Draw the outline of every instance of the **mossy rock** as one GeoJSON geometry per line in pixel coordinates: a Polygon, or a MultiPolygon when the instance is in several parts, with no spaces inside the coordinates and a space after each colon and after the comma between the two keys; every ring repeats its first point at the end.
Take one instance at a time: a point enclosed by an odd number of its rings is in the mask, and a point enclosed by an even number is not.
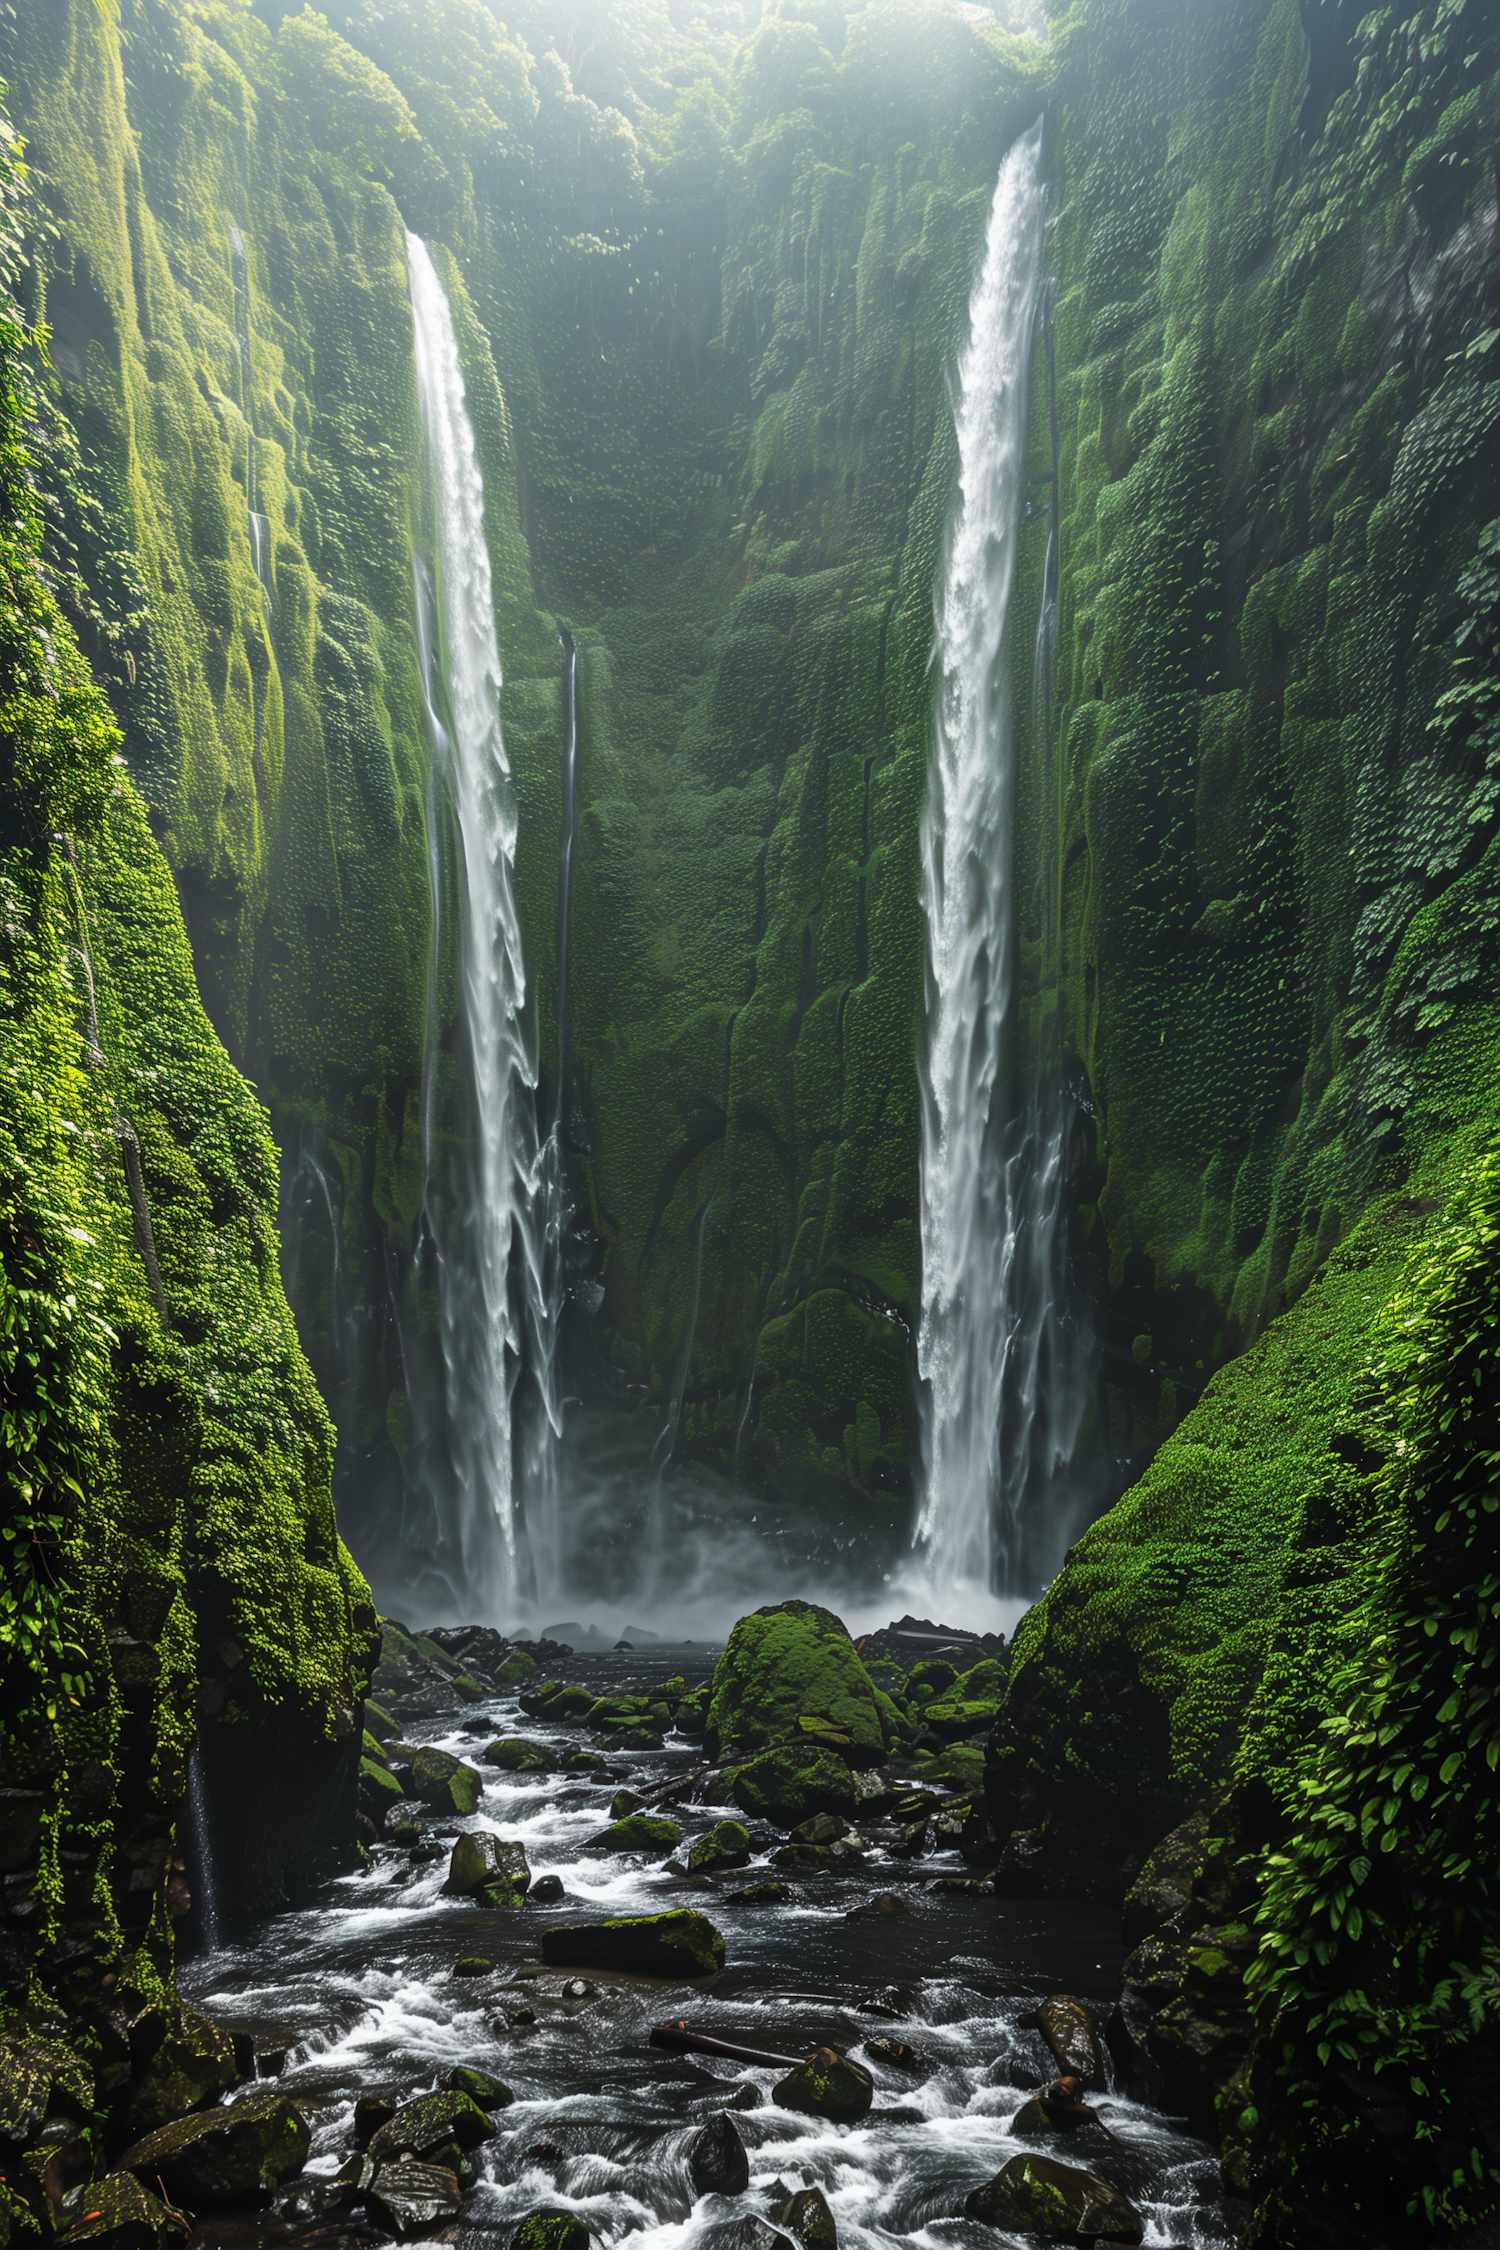
{"type": "Polygon", "coordinates": [[[444,1891],[451,1896],[471,1896],[498,1885],[515,1894],[517,1904],[530,1886],[531,1875],[524,1848],[520,1842],[506,1839],[493,1830],[479,1829],[460,1835],[453,1847],[444,1891]]]}
{"type": "Polygon", "coordinates": [[[454,2088],[419,2098],[402,2106],[371,2138],[367,2154],[376,2163],[407,2160],[441,2161],[440,2152],[451,2143],[465,2153],[493,2137],[497,2129],[488,2113],[467,2091],[454,2088]]]}
{"type": "Polygon", "coordinates": [[[82,2214],[67,2227],[66,2239],[70,2243],[89,2243],[101,2250],[158,2250],[187,2231],[187,2222],[180,2214],[172,2213],[131,2172],[118,2170],[88,2184],[81,2206],[82,2214]]]}
{"type": "Polygon", "coordinates": [[[923,1724],[942,1738],[955,1740],[987,1734],[997,1719],[1000,1707],[998,1699],[973,1701],[944,1699],[927,1704],[922,1713],[923,1724]]]}
{"type": "Polygon", "coordinates": [[[384,1815],[403,1800],[405,1792],[401,1781],[383,1761],[364,1755],[360,1761],[358,1780],[358,1800],[360,1809],[379,1824],[384,1815]]]}
{"type": "Polygon", "coordinates": [[[479,1682],[466,1675],[459,1674],[454,1676],[453,1686],[461,1701],[470,1704],[476,1704],[486,1700],[492,1691],[479,1682]]]}
{"type": "Polygon", "coordinates": [[[857,1786],[847,1764],[828,1750],[789,1747],[770,1751],[736,1768],[726,1777],[730,1800],[749,1815],[788,1829],[815,1812],[853,1813],[858,1805],[857,1786]]]}
{"type": "Polygon", "coordinates": [[[204,2207],[255,2198],[302,2168],[310,2146],[310,2131],[304,2115],[284,2092],[267,2086],[228,2105],[173,2120],[127,2148],[119,2163],[144,2181],[159,2182],[173,2203],[195,2211],[204,2207]]]}
{"type": "Polygon", "coordinates": [[[906,1693],[908,1701],[914,1705],[922,1705],[938,1699],[950,1691],[959,1676],[956,1666],[944,1659],[928,1658],[914,1666],[907,1678],[906,1693]]]}
{"type": "Polygon", "coordinates": [[[500,1666],[496,1674],[497,1683],[502,1687],[520,1686],[523,1682],[534,1679],[538,1668],[534,1659],[520,1651],[516,1651],[500,1666]]]}
{"type": "Polygon", "coordinates": [[[386,1754],[380,1739],[366,1727],[362,1739],[362,1757],[376,1764],[385,1764],[386,1754]]]}
{"type": "Polygon", "coordinates": [[[1027,2233],[1051,2240],[1090,2244],[1098,2241],[1140,2244],[1144,2230],[1141,2215],[1113,2183],[1045,2156],[1023,2155],[1012,2158],[992,2180],[971,2192],[964,2204],[964,2214],[998,2230],[1027,2233]]]}
{"type": "Polygon", "coordinates": [[[573,1684],[550,1681],[530,1690],[523,1690],[518,1697],[519,1706],[526,1715],[544,1719],[548,1724],[570,1726],[585,1724],[599,1699],[592,1690],[573,1684]]]}
{"type": "Polygon", "coordinates": [[[588,1854],[639,1854],[656,1856],[673,1851],[682,1839],[682,1829],[677,1822],[668,1818],[641,1814],[632,1814],[615,1821],[606,1829],[589,1840],[583,1848],[588,1854]]]}
{"type": "Polygon", "coordinates": [[[200,2012],[182,2003],[170,2009],[171,2022],[166,2034],[134,2084],[122,2124],[132,2138],[149,2133],[231,2090],[240,2080],[232,2037],[200,2012]]]}
{"type": "Polygon", "coordinates": [[[558,1762],[558,1770],[565,1773],[593,1775],[603,1773],[605,1766],[605,1759],[594,1751],[578,1750],[564,1755],[558,1762]]]}
{"type": "Polygon", "coordinates": [[[741,1823],[726,1820],[717,1823],[691,1845],[687,1854],[687,1865],[691,1872],[708,1873],[721,1869],[739,1868],[748,1865],[751,1858],[749,1832],[741,1823]]]}
{"type": "Polygon", "coordinates": [[[482,1790],[482,1778],[475,1768],[439,1749],[424,1746],[412,1760],[412,1793],[432,1809],[468,1815],[476,1809],[482,1790]]]}
{"type": "Polygon", "coordinates": [[[705,1916],[684,1907],[654,1916],[621,1918],[599,1923],[558,1926],[543,1933],[543,1959],[548,1965],[609,1970],[674,1978],[697,1978],[716,1973],[724,1964],[725,1952],[723,1936],[705,1916]]]}
{"type": "Polygon", "coordinates": [[[481,1754],[482,1762],[507,1771],[544,1773],[552,1770],[553,1762],[551,1755],[542,1745],[526,1738],[501,1738],[489,1744],[481,1754]]]}
{"type": "Polygon", "coordinates": [[[867,2114],[873,2103],[874,2083],[871,2075],[858,2064],[828,2048],[818,2048],[808,2061],[798,2066],[772,2088],[772,2098],[780,2107],[841,2122],[852,2122],[867,2114]]]}
{"type": "Polygon", "coordinates": [[[710,1754],[725,1758],[761,1750],[795,1732],[802,1719],[819,1719],[848,1736],[852,1761],[876,1764],[888,1749],[886,1724],[873,1685],[843,1624],[831,1611],[799,1599],[760,1609],[737,1623],[715,1670],[705,1730],[710,1754]]]}
{"type": "Polygon", "coordinates": [[[510,2237],[509,2250],[589,2250],[591,2237],[584,2221],[573,2213],[538,2211],[530,2214],[521,2221],[510,2237]]]}
{"type": "Polygon", "coordinates": [[[458,2065],[449,2069],[444,2078],[445,2090],[465,2095],[487,2113],[510,2106],[515,2100],[514,2091],[502,2081],[488,2073],[470,2066],[458,2065]]]}
{"type": "Polygon", "coordinates": [[[837,2250],[837,2229],[833,2214],[822,2191],[814,2185],[795,2192],[775,2215],[777,2224],[787,2230],[794,2240],[805,2245],[805,2250],[837,2250]]]}
{"type": "Polygon", "coordinates": [[[392,1716],[377,1702],[372,1699],[367,1699],[364,1706],[364,1727],[366,1732],[382,1745],[399,1739],[401,1730],[392,1716]]]}

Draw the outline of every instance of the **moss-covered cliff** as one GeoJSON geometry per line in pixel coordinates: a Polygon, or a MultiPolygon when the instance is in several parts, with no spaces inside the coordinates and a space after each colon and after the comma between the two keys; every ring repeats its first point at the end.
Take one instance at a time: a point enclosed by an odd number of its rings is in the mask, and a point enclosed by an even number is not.
{"type": "MultiPolygon", "coordinates": [[[[4,1807],[0,1986],[6,2005],[63,2012],[91,2060],[101,2115],[121,2080],[123,2025],[160,1986],[203,1854],[184,1824],[187,1763],[196,1741],[224,1860],[219,1887],[226,1909],[269,1904],[352,1854],[358,1703],[374,1652],[374,1610],[336,1532],[330,1489],[331,1432],[280,1286],[275,1223],[276,1159],[264,1114],[205,1019],[171,878],[118,753],[119,736],[38,563],[42,521],[33,486],[29,339],[8,310],[0,334],[0,573],[0,1009],[5,1019],[0,1094],[0,1423],[5,1493],[0,1611],[0,1784],[4,1807]]],[[[3,176],[6,255],[13,260],[24,215],[10,151],[3,176]]]]}

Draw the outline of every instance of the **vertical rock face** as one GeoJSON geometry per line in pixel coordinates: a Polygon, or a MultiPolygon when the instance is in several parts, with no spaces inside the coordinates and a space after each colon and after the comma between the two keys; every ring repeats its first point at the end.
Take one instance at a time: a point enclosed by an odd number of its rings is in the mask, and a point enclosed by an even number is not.
{"type": "MultiPolygon", "coordinates": [[[[204,1016],[173,884],[136,789],[115,759],[119,736],[37,563],[41,532],[24,416],[36,361],[11,313],[0,322],[4,625],[0,649],[0,1353],[6,1540],[1,1578],[0,1783],[6,1807],[0,2001],[31,2006],[54,2031],[90,2025],[100,2105],[107,2110],[155,2052],[164,2081],[193,2068],[191,2027],[147,2022],[214,1839],[182,1818],[192,1743],[259,1745],[237,1761],[236,1802],[261,1855],[241,1871],[231,1851],[219,1872],[225,1909],[261,1904],[352,1858],[356,1712],[376,1649],[375,1612],[336,1530],[330,1488],[331,1431],[280,1287],[275,1226],[275,1153],[264,1114],[204,1016]],[[277,1826],[300,1796],[319,1800],[320,1820],[277,1826]]],[[[10,228],[24,211],[12,156],[0,181],[10,228]]]]}

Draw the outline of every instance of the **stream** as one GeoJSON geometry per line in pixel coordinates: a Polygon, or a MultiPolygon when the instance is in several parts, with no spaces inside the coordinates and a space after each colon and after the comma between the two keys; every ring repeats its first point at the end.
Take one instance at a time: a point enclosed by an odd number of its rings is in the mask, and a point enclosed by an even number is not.
{"type": "MultiPolygon", "coordinates": [[[[1113,2092],[1090,2096],[1108,2134],[1030,2142],[1009,2131],[1025,2096],[1057,2073],[1030,2012],[1050,1992],[1112,2004],[1124,1950],[1115,1913],[1076,1903],[1007,1900],[932,1886],[974,1874],[953,1852],[904,1863],[884,1856],[876,1827],[859,1873],[790,1878],[790,1901],[738,1903],[729,1894],[765,1876],[780,1837],[752,1826],[753,1866],[689,1891],[650,1863],[586,1855],[621,1785],[642,1790],[702,1762],[701,1745],[672,1735],[661,1753],[608,1753],[605,1775],[513,1775],[482,1766],[485,1794],[473,1817],[429,1819],[424,1834],[443,1848],[376,1846],[368,1867],[330,1884],[320,1900],[182,1963],[180,1989],[221,2022],[287,2054],[281,2081],[308,2113],[314,2137],[306,2174],[279,2199],[287,2219],[304,2218],[307,2183],[334,2173],[353,2148],[353,2104],[360,2094],[418,2095],[460,2062],[497,2074],[517,2097],[494,2118],[498,2134],[477,2151],[462,2223],[439,2238],[491,2250],[536,2208],[576,2212],[605,2250],[679,2250],[752,2213],[769,2218],[794,2189],[818,2185],[836,2217],[841,2250],[886,2250],[897,2243],[979,2250],[1038,2243],[958,2216],[968,2192],[1028,2149],[1096,2170],[1125,2190],[1145,2216],[1147,2245],[1230,2250],[1237,2232],[1213,2150],[1162,2115],[1113,2092]],[[727,1968],[705,1987],[540,1967],[540,1931],[553,1923],[657,1912],[684,1904],[707,1913],[726,1939],[727,1968]],[[787,2053],[824,2043],[855,2054],[876,2080],[875,2109],[854,2127],[779,2109],[769,2095],[782,2071],[650,2048],[651,2025],[671,2016],[715,2035],[787,2053]],[[478,1825],[523,1842],[533,1874],[561,1877],[564,1901],[499,1913],[441,1896],[453,1836],[478,1825]],[[684,2153],[692,2132],[727,2103],[750,2156],[749,2194],[693,2198],[684,2153]],[[862,2049],[875,2035],[907,2041],[923,2067],[903,2071],[862,2049]],[[884,1890],[900,1894],[906,1912],[848,1920],[849,1911],[884,1890]],[[456,1963],[491,1958],[490,1973],[455,1975],[456,1963]]],[[[561,1752],[585,1746],[578,1730],[547,1729],[505,1693],[405,1732],[475,1762],[496,1736],[526,1734],[561,1752]]],[[[709,1677],[717,1650],[691,1645],[570,1658],[566,1674],[602,1692],[640,1689],[680,1673],[690,1688],[709,1677]]],[[[669,1804],[690,1837],[734,1808],[669,1804]]],[[[206,2250],[252,2239],[252,2229],[229,2222],[198,2229],[206,2250]]],[[[769,2227],[736,2227],[737,2250],[775,2250],[769,2227]]],[[[324,2235],[373,2243],[381,2237],[346,2223],[324,2235]]]]}

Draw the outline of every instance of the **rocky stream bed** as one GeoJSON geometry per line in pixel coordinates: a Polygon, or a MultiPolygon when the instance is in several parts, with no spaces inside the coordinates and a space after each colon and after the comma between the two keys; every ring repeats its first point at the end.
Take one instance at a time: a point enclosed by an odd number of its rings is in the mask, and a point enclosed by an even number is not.
{"type": "MultiPolygon", "coordinates": [[[[879,2250],[898,2242],[979,2250],[1051,2240],[1229,2249],[1238,2229],[1214,2150],[1174,2119],[1120,2092],[1108,2034],[1124,1953],[1116,1913],[1071,1903],[999,1898],[962,1855],[953,1786],[911,1777],[921,1757],[839,1769],[859,1801],[774,1821],[730,1801],[703,1744],[704,1695],[718,1651],[685,1645],[577,1656],[547,1649],[508,1666],[429,1661],[390,1631],[365,1760],[367,1861],[308,1906],[230,1935],[183,1964],[182,1995],[227,2035],[256,2080],[227,2094],[265,2150],[264,2188],[235,2197],[226,2184],[193,2194],[192,2164],[161,2164],[151,2193],[193,2215],[194,2250],[363,2250],[396,2237],[532,2250],[615,2250],[879,2250]],[[1096,2121],[1060,2130],[1032,2098],[1064,2068],[1077,2071],[1096,2121]],[[765,2064],[651,2044],[663,2022],[766,2054],[765,2064]],[[844,2060],[796,2069],[816,2049],[844,2060]]],[[[71,2238],[146,2244],[156,2212],[122,2234],[115,2215],[73,2217],[71,2238]]]]}

